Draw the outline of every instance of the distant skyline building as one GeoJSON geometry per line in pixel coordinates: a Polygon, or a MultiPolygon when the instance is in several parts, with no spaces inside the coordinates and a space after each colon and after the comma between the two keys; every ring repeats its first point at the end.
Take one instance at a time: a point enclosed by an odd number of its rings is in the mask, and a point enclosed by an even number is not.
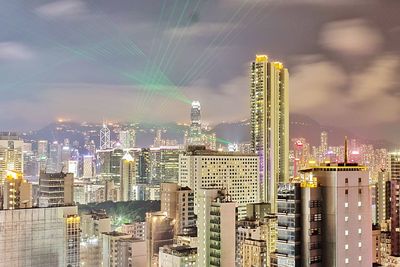
{"type": "Polygon", "coordinates": [[[103,126],[100,131],[100,149],[102,150],[111,148],[111,140],[110,131],[106,124],[104,123],[103,122],[103,126]]]}
{"type": "Polygon", "coordinates": [[[390,170],[391,170],[390,174],[391,178],[390,188],[391,196],[391,208],[390,206],[391,214],[391,255],[396,257],[400,257],[400,208],[399,210],[400,204],[400,152],[394,152],[389,154],[390,170]]]}
{"type": "Polygon", "coordinates": [[[39,179],[39,194],[38,205],[41,207],[54,207],[68,205],[73,205],[73,194],[74,190],[73,186],[74,182],[73,174],[60,172],[61,173],[41,173],[39,179]]]}
{"type": "Polygon", "coordinates": [[[132,156],[129,152],[126,152],[124,156],[123,156],[121,160],[120,173],[120,200],[123,201],[136,200],[136,191],[133,191],[134,187],[135,184],[136,186],[136,164],[133,157],[132,156]]]}
{"type": "Polygon", "coordinates": [[[284,67],[282,63],[269,61],[268,55],[257,55],[255,61],[251,63],[250,77],[251,131],[251,138],[252,152],[257,153],[260,158],[260,170],[261,196],[262,200],[271,204],[272,212],[276,211],[276,202],[277,186],[279,182],[284,182],[288,181],[289,175],[289,76],[288,69],[284,67]]]}
{"type": "Polygon", "coordinates": [[[202,132],[201,127],[201,106],[199,101],[193,101],[191,105],[191,122],[189,132],[189,144],[192,145],[201,144],[201,136],[202,132]]]}

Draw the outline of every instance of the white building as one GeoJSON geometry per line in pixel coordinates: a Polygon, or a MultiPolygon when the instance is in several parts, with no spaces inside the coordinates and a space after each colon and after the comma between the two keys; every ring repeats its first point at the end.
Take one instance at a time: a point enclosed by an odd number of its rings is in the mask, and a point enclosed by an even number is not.
{"type": "Polygon", "coordinates": [[[95,169],[94,165],[93,156],[91,155],[84,155],[83,158],[83,173],[82,178],[93,178],[95,175],[95,169]]]}
{"type": "Polygon", "coordinates": [[[167,246],[160,248],[159,255],[159,267],[186,267],[196,266],[197,256],[197,248],[190,247],[186,246],[167,246]]]}
{"type": "Polygon", "coordinates": [[[198,266],[208,266],[213,265],[223,267],[230,267],[235,266],[235,257],[236,209],[236,205],[225,192],[218,189],[200,189],[198,198],[199,204],[199,210],[197,223],[198,229],[198,266]]]}
{"type": "Polygon", "coordinates": [[[146,223],[144,222],[133,222],[131,223],[122,225],[121,232],[127,234],[131,235],[132,237],[136,239],[145,240],[146,227],[146,223]]]}
{"type": "Polygon", "coordinates": [[[179,185],[186,186],[192,189],[194,193],[195,213],[198,213],[198,193],[201,188],[225,188],[231,197],[238,205],[238,217],[243,219],[246,215],[246,204],[255,203],[259,202],[259,186],[258,156],[251,154],[245,154],[230,152],[220,152],[198,149],[179,156],[179,185]]]}

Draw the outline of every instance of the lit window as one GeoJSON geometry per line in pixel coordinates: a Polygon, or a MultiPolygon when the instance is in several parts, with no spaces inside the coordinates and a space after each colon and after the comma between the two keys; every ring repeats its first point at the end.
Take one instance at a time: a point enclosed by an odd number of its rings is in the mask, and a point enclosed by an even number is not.
{"type": "Polygon", "coordinates": [[[345,244],[345,250],[348,250],[348,246],[349,248],[348,244],[345,244]]]}
{"type": "Polygon", "coordinates": [[[361,228],[359,228],[358,231],[359,234],[363,233],[362,232],[361,228]]]}
{"type": "Polygon", "coordinates": [[[349,259],[347,257],[345,260],[346,265],[347,264],[349,263],[349,259]]]}
{"type": "Polygon", "coordinates": [[[348,230],[345,230],[345,236],[348,236],[349,233],[348,230]]]}
{"type": "Polygon", "coordinates": [[[345,207],[348,208],[348,202],[345,202],[345,207]]]}
{"type": "Polygon", "coordinates": [[[360,242],[358,242],[358,247],[361,248],[362,247],[362,243],[360,242]]]}
{"type": "Polygon", "coordinates": [[[348,216],[345,216],[345,222],[348,222],[348,216]]]}
{"type": "Polygon", "coordinates": [[[360,221],[362,217],[361,215],[358,215],[358,220],[360,221]]]}
{"type": "Polygon", "coordinates": [[[359,255],[358,260],[361,261],[362,259],[361,255],[360,257],[359,255]]]}
{"type": "Polygon", "coordinates": [[[358,205],[358,207],[361,207],[361,202],[359,200],[358,205]]]}

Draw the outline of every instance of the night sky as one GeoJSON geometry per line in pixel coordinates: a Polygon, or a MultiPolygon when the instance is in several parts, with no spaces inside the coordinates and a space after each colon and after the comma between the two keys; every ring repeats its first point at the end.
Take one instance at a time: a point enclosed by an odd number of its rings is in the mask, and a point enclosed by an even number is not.
{"type": "Polygon", "coordinates": [[[322,124],[344,127],[368,138],[381,138],[400,143],[400,0],[145,0],[65,0],[57,1],[13,0],[0,0],[0,130],[38,129],[60,117],[78,121],[97,121],[107,120],[167,122],[171,121],[188,122],[191,99],[201,101],[203,119],[211,124],[249,118],[249,64],[256,54],[268,54],[271,59],[281,61],[290,69],[290,112],[308,115],[322,124]]]}

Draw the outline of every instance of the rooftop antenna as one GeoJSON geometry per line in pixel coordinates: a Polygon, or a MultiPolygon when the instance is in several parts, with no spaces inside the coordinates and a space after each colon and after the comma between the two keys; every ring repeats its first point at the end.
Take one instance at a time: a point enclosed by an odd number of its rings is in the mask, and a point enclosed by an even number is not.
{"type": "Polygon", "coordinates": [[[345,140],[344,151],[345,149],[344,154],[345,152],[344,157],[344,165],[346,166],[348,162],[348,140],[347,136],[345,136],[345,140]]]}

